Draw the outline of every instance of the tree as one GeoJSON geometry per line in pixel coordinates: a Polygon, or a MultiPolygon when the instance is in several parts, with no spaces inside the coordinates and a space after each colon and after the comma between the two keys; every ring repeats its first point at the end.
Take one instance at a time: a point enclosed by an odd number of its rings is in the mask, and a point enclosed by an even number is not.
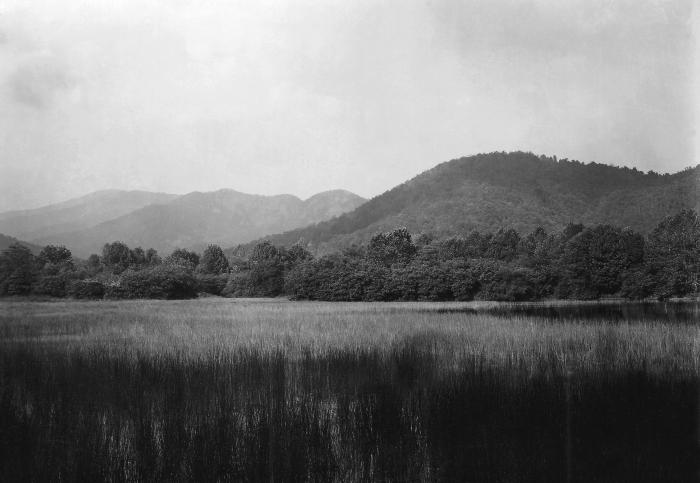
{"type": "Polygon", "coordinates": [[[36,278],[37,273],[36,260],[30,249],[17,243],[11,245],[0,254],[0,295],[22,295],[30,293],[32,285],[36,278]]]}
{"type": "Polygon", "coordinates": [[[486,257],[506,261],[512,261],[516,256],[520,239],[518,232],[513,229],[501,229],[490,239],[486,253],[486,257]]]}
{"type": "Polygon", "coordinates": [[[644,251],[644,239],[640,234],[608,225],[600,225],[585,229],[565,242],[559,262],[562,279],[558,294],[564,297],[588,299],[606,295],[616,294],[620,291],[626,271],[643,263],[644,251]]]}
{"type": "Polygon", "coordinates": [[[521,239],[518,249],[519,254],[522,261],[528,264],[534,264],[537,252],[547,243],[548,236],[545,230],[541,227],[537,227],[536,229],[525,237],[521,239]]]}
{"type": "Polygon", "coordinates": [[[100,256],[96,254],[91,254],[88,258],[86,262],[86,267],[87,272],[91,277],[102,271],[104,267],[101,260],[100,256]]]}
{"type": "Polygon", "coordinates": [[[118,274],[127,269],[132,262],[132,252],[127,245],[119,241],[105,244],[102,251],[102,263],[115,274],[118,274]]]}
{"type": "Polygon", "coordinates": [[[76,280],[68,288],[68,293],[73,297],[79,299],[102,299],[105,293],[105,287],[103,283],[95,280],[76,280]]]}
{"type": "Polygon", "coordinates": [[[262,263],[266,263],[279,260],[280,256],[280,250],[269,241],[264,241],[255,245],[249,258],[250,263],[253,265],[262,263]]]}
{"type": "Polygon", "coordinates": [[[146,252],[145,254],[146,264],[150,266],[161,265],[162,261],[156,250],[152,248],[149,248],[146,252]]]}
{"type": "Polygon", "coordinates": [[[537,290],[534,281],[536,277],[534,271],[524,268],[515,268],[505,267],[495,273],[492,279],[487,283],[483,284],[482,289],[479,295],[482,299],[501,301],[508,301],[512,302],[534,300],[537,296],[537,290]]]}
{"type": "Polygon", "coordinates": [[[677,214],[666,218],[649,234],[647,253],[648,262],[652,269],[659,274],[658,281],[657,295],[663,298],[671,296],[681,296],[700,290],[700,219],[694,210],[683,210],[677,214]]]}
{"type": "Polygon", "coordinates": [[[130,251],[130,263],[132,267],[138,268],[143,266],[147,264],[145,251],[141,247],[137,247],[130,251]]]}
{"type": "Polygon", "coordinates": [[[95,268],[101,265],[101,259],[99,255],[95,254],[92,254],[88,257],[87,262],[88,266],[95,268]]]}
{"type": "Polygon", "coordinates": [[[47,245],[41,251],[38,257],[36,258],[38,271],[35,283],[33,284],[32,291],[37,294],[57,297],[61,297],[65,296],[68,283],[77,276],[73,262],[71,252],[66,247],[62,246],[47,245]]]}
{"type": "Polygon", "coordinates": [[[228,272],[230,268],[229,263],[223,251],[220,246],[212,244],[205,249],[197,267],[198,272],[209,274],[214,274],[216,275],[228,272]]]}
{"type": "Polygon", "coordinates": [[[284,273],[285,269],[283,257],[284,252],[267,241],[262,241],[255,246],[249,259],[250,271],[248,275],[248,281],[250,289],[255,296],[277,296],[283,293],[284,287],[284,273]]]}
{"type": "Polygon", "coordinates": [[[38,261],[42,264],[49,263],[56,265],[72,262],[72,252],[64,246],[46,245],[41,251],[38,257],[38,261]]]}
{"type": "Polygon", "coordinates": [[[369,260],[380,265],[388,267],[394,264],[407,264],[412,260],[416,253],[417,249],[411,238],[410,234],[406,228],[399,228],[387,233],[380,233],[372,237],[367,248],[367,255],[369,260]]]}
{"type": "Polygon", "coordinates": [[[183,299],[196,298],[197,294],[198,284],[191,271],[184,267],[173,265],[162,265],[137,271],[129,270],[123,273],[117,285],[107,287],[106,298],[134,298],[163,299],[183,299]]]}
{"type": "Polygon", "coordinates": [[[284,253],[285,265],[288,270],[299,263],[309,260],[313,258],[312,254],[301,245],[302,244],[297,243],[291,247],[284,253]]]}
{"type": "Polygon", "coordinates": [[[164,262],[166,265],[177,266],[181,266],[186,268],[190,270],[194,270],[199,263],[200,259],[199,255],[196,253],[185,249],[177,248],[167,257],[164,262]]]}

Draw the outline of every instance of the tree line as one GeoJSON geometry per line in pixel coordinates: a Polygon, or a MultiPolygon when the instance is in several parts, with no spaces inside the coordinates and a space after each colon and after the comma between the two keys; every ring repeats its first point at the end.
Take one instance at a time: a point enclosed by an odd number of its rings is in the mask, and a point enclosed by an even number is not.
{"type": "Polygon", "coordinates": [[[205,294],[239,297],[286,297],[299,300],[359,301],[424,300],[430,301],[473,300],[527,301],[550,298],[571,299],[593,299],[611,296],[633,299],[682,297],[699,292],[700,272],[700,219],[694,210],[684,210],[663,220],[646,236],[629,229],[608,225],[586,226],[571,223],[560,231],[549,234],[541,227],[524,236],[512,229],[501,229],[494,233],[473,232],[459,237],[437,239],[428,234],[413,235],[403,228],[375,235],[367,244],[352,246],[336,253],[314,257],[301,242],[287,248],[265,241],[257,244],[247,253],[241,249],[228,258],[218,245],[209,245],[202,254],[179,248],[163,259],[154,249],[131,248],[119,241],[105,244],[101,254],[93,254],[86,260],[76,260],[66,247],[48,245],[36,256],[26,247],[15,243],[0,254],[0,295],[37,295],[94,299],[151,298],[172,299],[193,298],[205,294]]]}

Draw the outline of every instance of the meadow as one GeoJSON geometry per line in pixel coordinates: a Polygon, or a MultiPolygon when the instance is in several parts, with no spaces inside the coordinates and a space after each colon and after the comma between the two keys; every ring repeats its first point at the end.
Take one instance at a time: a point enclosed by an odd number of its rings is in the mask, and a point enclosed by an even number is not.
{"type": "Polygon", "coordinates": [[[677,481],[696,481],[700,435],[700,333],[698,304],[629,304],[363,303],[333,303],[209,298],[187,301],[0,301],[0,471],[3,481],[677,481]]]}

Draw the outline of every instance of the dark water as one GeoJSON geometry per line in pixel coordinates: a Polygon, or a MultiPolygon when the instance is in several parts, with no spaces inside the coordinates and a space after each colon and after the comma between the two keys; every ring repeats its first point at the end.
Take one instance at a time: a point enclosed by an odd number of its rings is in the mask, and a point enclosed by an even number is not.
{"type": "Polygon", "coordinates": [[[492,307],[475,308],[471,307],[449,307],[432,309],[428,311],[447,313],[484,313],[504,317],[535,317],[563,321],[596,321],[615,322],[664,321],[662,322],[693,324],[700,323],[700,302],[604,302],[598,302],[575,304],[528,303],[504,304],[492,307]]]}

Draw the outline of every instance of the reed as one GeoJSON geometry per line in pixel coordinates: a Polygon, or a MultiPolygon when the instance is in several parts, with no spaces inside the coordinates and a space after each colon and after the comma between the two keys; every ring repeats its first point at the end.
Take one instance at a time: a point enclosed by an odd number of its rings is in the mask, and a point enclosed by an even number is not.
{"type": "Polygon", "coordinates": [[[211,299],[177,302],[164,301],[3,303],[0,319],[0,472],[10,480],[63,480],[332,481],[380,480],[547,481],[588,481],[616,475],[638,481],[681,480],[697,471],[700,339],[697,325],[642,317],[612,324],[604,318],[560,321],[517,314],[492,313],[495,304],[365,303],[328,303],[211,299]]]}

